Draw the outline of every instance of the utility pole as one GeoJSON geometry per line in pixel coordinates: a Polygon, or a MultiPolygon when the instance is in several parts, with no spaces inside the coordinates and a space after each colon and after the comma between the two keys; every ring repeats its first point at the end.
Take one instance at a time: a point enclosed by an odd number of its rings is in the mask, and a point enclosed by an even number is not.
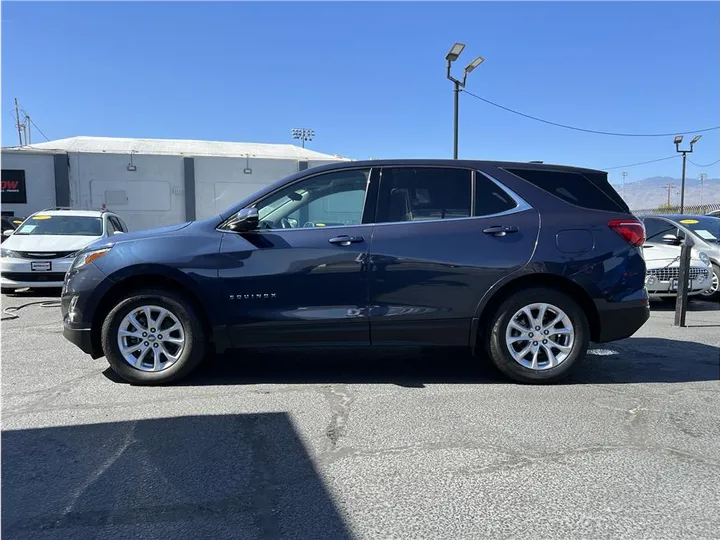
{"type": "Polygon", "coordinates": [[[30,118],[26,113],[25,118],[25,122],[27,129],[26,140],[26,144],[31,144],[31,122],[30,118]]]}
{"type": "Polygon", "coordinates": [[[701,212],[705,213],[704,204],[704,182],[707,178],[707,174],[702,172],[699,176],[699,177],[701,184],[700,202],[701,208],[701,212]]]}
{"type": "Polygon", "coordinates": [[[664,186],[664,189],[668,190],[667,191],[667,205],[668,209],[670,208],[670,204],[671,190],[675,188],[674,184],[670,183],[669,183],[664,186]]]}
{"type": "Polygon", "coordinates": [[[626,178],[628,174],[627,172],[622,172],[622,176],[623,180],[622,185],[622,196],[624,200],[625,198],[625,184],[626,178]]]}
{"type": "Polygon", "coordinates": [[[22,127],[22,123],[21,125],[20,118],[19,107],[17,98],[14,99],[15,105],[15,110],[17,125],[19,141],[19,145],[23,147],[22,127]]]}

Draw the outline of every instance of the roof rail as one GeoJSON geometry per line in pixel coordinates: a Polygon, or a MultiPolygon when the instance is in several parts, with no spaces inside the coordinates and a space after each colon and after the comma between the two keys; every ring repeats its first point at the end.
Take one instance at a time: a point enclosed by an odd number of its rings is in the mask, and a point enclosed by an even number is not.
{"type": "Polygon", "coordinates": [[[527,163],[531,163],[542,164],[545,162],[541,161],[530,161],[527,163]]]}
{"type": "Polygon", "coordinates": [[[59,206],[53,207],[46,208],[35,213],[41,212],[61,210],[67,210],[88,211],[95,211],[103,213],[108,212],[113,212],[109,209],[85,208],[80,208],[64,207],[59,206]]]}

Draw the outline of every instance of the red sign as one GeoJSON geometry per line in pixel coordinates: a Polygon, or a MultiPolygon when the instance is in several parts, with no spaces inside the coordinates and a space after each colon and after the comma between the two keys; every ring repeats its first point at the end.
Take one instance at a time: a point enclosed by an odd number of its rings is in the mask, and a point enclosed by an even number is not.
{"type": "Polygon", "coordinates": [[[25,170],[4,170],[1,171],[2,177],[0,181],[1,189],[1,200],[2,204],[23,204],[27,203],[27,199],[25,177],[25,170]]]}

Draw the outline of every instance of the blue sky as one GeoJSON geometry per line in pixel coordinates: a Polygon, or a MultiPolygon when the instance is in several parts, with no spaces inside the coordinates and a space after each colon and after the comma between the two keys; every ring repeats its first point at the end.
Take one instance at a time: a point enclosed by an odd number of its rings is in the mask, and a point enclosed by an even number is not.
{"type": "MultiPolygon", "coordinates": [[[[310,148],[355,157],[452,157],[452,85],[445,77],[444,55],[455,40],[467,43],[456,73],[477,54],[487,59],[469,78],[467,90],[513,109],[561,123],[605,131],[659,133],[720,126],[719,35],[720,5],[716,2],[409,3],[290,2],[152,3],[2,3],[2,144],[17,144],[12,115],[14,96],[50,139],[80,135],[274,142],[291,142],[292,127],[313,127],[317,135],[310,148]]],[[[534,160],[604,168],[674,155],[672,138],[618,138],[568,131],[516,116],[461,94],[460,117],[460,158],[534,160]]],[[[720,131],[706,132],[690,159],[702,165],[720,159],[720,131]]],[[[656,175],[680,175],[680,159],[625,169],[630,181],[656,175]]],[[[690,164],[689,177],[704,171],[712,178],[720,176],[720,163],[702,169],[690,164]]],[[[621,169],[611,171],[611,181],[619,181],[621,169]]]]}

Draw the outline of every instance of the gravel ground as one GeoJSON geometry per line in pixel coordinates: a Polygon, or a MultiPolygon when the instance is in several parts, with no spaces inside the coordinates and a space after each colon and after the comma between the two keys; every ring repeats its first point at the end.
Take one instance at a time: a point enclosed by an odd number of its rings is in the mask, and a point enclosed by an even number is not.
{"type": "MultiPolygon", "coordinates": [[[[568,383],[546,387],[513,385],[458,353],[421,354],[275,353],[244,353],[210,362],[198,375],[178,387],[142,388],[120,383],[109,373],[104,359],[92,361],[62,338],[58,309],[31,306],[19,311],[20,318],[2,322],[2,535],[9,539],[277,538],[326,539],[607,538],[654,539],[717,538],[720,525],[720,312],[716,305],[693,303],[686,328],[672,327],[673,312],[659,308],[634,338],[596,348],[568,383]]],[[[3,298],[3,307],[44,299],[29,294],[3,298]]]]}

